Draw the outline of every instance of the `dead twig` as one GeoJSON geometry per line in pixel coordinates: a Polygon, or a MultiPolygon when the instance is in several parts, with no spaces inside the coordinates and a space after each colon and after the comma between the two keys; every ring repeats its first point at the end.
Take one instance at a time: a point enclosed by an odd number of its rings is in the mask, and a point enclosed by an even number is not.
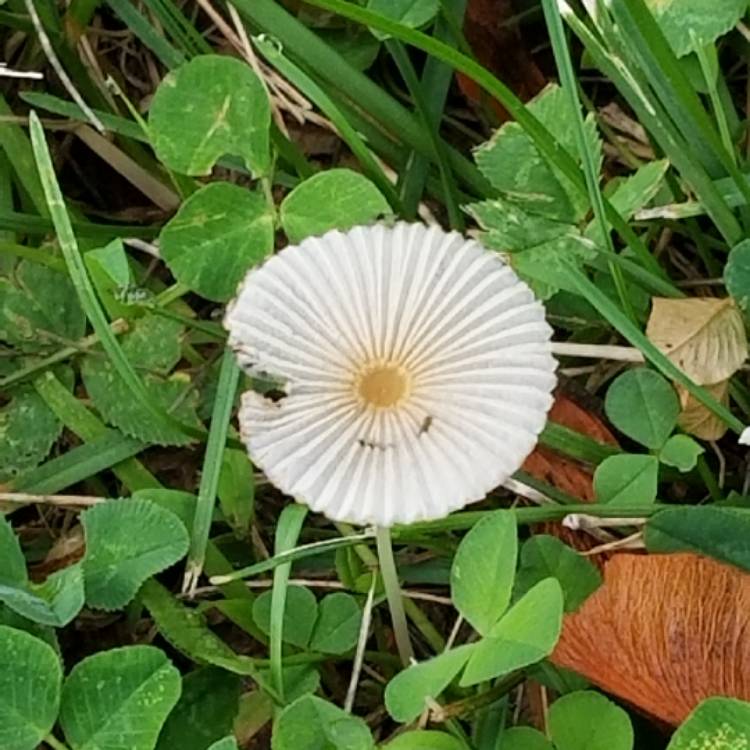
{"type": "Polygon", "coordinates": [[[106,498],[92,496],[72,495],[54,495],[34,494],[10,492],[0,492],[0,502],[22,505],[39,504],[67,507],[91,507],[102,503],[107,502],[106,498]]]}
{"type": "Polygon", "coordinates": [[[92,125],[101,133],[106,132],[106,128],[93,111],[87,104],[62,66],[46,33],[32,0],[24,0],[27,9],[35,29],[44,54],[65,88],[84,113],[92,125]]]}

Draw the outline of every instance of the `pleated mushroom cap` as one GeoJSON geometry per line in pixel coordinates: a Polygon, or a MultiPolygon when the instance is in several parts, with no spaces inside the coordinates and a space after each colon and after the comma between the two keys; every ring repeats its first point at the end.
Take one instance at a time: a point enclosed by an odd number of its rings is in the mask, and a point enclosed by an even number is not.
{"type": "Polygon", "coordinates": [[[441,517],[483,497],[517,470],[536,443],[552,401],[555,362],[550,352],[550,332],[542,306],[498,255],[459,235],[419,224],[397,223],[335,231],[288,247],[248,274],[224,318],[230,344],[246,372],[281,380],[284,397],[273,400],[253,391],[244,393],[239,416],[241,435],[254,462],[279,489],[331,519],[385,527],[441,517]]]}

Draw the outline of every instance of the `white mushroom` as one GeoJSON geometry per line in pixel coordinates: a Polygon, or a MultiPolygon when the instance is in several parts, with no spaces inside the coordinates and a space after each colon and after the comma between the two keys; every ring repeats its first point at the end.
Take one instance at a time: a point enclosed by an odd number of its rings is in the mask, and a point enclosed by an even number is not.
{"type": "Polygon", "coordinates": [[[247,373],[270,376],[282,383],[283,397],[274,400],[251,390],[244,394],[239,417],[241,434],[253,460],[279,489],[333,520],[386,527],[437,518],[482,498],[517,470],[536,443],[552,401],[555,366],[543,307],[498,255],[459,235],[419,224],[398,223],[334,231],[283,250],[247,275],[225,317],[230,343],[247,373]]]}

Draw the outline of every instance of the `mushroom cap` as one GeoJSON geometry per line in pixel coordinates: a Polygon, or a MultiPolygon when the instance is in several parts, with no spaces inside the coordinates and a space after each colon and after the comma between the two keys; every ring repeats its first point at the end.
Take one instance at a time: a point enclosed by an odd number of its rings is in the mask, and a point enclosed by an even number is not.
{"type": "Polygon", "coordinates": [[[271,377],[282,383],[283,396],[276,400],[250,390],[243,395],[239,418],[241,435],[253,460],[279,489],[331,519],[384,527],[439,518],[484,496],[518,469],[535,444],[552,402],[556,363],[550,352],[551,329],[545,321],[544,308],[500,256],[454,232],[404,222],[331,232],[286,248],[247,274],[223,321],[241,366],[251,375],[271,377]]]}

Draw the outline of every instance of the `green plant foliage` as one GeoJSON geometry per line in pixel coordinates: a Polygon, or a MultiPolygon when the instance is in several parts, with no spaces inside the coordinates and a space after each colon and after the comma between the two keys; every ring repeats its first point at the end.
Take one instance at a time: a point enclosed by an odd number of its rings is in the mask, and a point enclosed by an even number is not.
{"type": "Polygon", "coordinates": [[[27,261],[21,261],[14,270],[12,278],[0,275],[0,341],[19,347],[27,351],[36,351],[54,346],[58,336],[74,341],[84,335],[85,319],[74,289],[67,275],[43,265],[27,261]]]}
{"type": "Polygon", "coordinates": [[[673,735],[669,744],[667,750],[691,750],[699,748],[707,750],[739,750],[750,745],[750,703],[731,698],[713,697],[705,700],[696,707],[673,735]]]}
{"type": "Polygon", "coordinates": [[[25,559],[21,550],[20,544],[10,524],[4,516],[0,515],[0,579],[4,585],[16,586],[25,584],[28,579],[25,559]]]}
{"type": "Polygon", "coordinates": [[[507,511],[498,511],[484,517],[466,534],[455,555],[451,571],[451,591],[454,604],[467,621],[482,635],[486,635],[505,611],[510,600],[516,563],[517,549],[517,532],[514,515],[507,511]]]}
{"type": "MultiPolygon", "coordinates": [[[[485,231],[483,238],[488,247],[510,253],[510,263],[519,274],[530,282],[539,296],[546,298],[565,286],[560,261],[582,263],[592,260],[596,253],[596,246],[592,240],[581,233],[579,225],[588,210],[588,205],[565,177],[542,156],[529,136],[518,123],[510,122],[502,126],[489,141],[474,152],[477,166],[500,194],[497,198],[471,205],[468,209],[485,231]]],[[[565,148],[581,162],[575,137],[575,113],[561,87],[550,85],[528,104],[529,110],[548,128],[557,134],[565,148]]],[[[596,168],[601,165],[601,149],[594,120],[590,115],[585,124],[587,146],[593,156],[596,168]]]]}
{"type": "Polygon", "coordinates": [[[530,727],[513,727],[503,732],[501,747],[505,750],[554,750],[551,742],[539,731],[530,727]]]}
{"type": "Polygon", "coordinates": [[[699,456],[705,452],[703,447],[692,438],[686,435],[675,435],[668,439],[658,454],[659,461],[666,465],[676,468],[682,472],[689,472],[696,466],[699,456]]]}
{"type": "Polygon", "coordinates": [[[576,552],[558,538],[548,535],[535,535],[521,546],[520,564],[515,583],[515,592],[523,594],[543,579],[551,577],[557,579],[563,591],[565,612],[574,612],[601,584],[602,580],[600,572],[590,561],[576,552]]]}
{"type": "Polygon", "coordinates": [[[536,247],[545,248],[555,241],[559,243],[564,240],[576,241],[580,239],[578,232],[567,222],[545,216],[529,213],[508,199],[496,199],[472,205],[468,208],[487,231],[485,238],[490,246],[511,251],[527,251],[536,247]]]}
{"type": "Polygon", "coordinates": [[[534,665],[527,670],[527,674],[533,679],[552,690],[562,695],[579,690],[584,690],[590,687],[589,682],[579,674],[571,670],[554,665],[549,660],[545,659],[534,665]]]}
{"type": "Polygon", "coordinates": [[[84,593],[83,580],[80,565],[75,565],[53,573],[41,584],[32,583],[28,577],[25,560],[18,540],[8,522],[0,515],[0,601],[19,615],[33,622],[43,625],[61,627],[67,624],[78,614],[84,603],[84,593]]]}
{"type": "Polygon", "coordinates": [[[563,592],[557,579],[549,577],[536,583],[506,612],[513,587],[517,545],[516,525],[513,515],[506,511],[498,511],[482,518],[463,539],[455,556],[451,576],[451,587],[454,603],[461,613],[484,637],[475,643],[463,645],[401,671],[387,686],[385,694],[386,708],[394,719],[405,722],[412,720],[424,710],[427,699],[435,699],[466,666],[460,681],[461,686],[472,685],[504,675],[538,661],[550,653],[559,637],[563,610],[563,592]]]}
{"type": "MultiPolygon", "coordinates": [[[[252,616],[252,605],[253,597],[248,591],[248,596],[244,597],[221,599],[212,603],[212,607],[223,614],[229,620],[246,633],[254,637],[257,641],[265,642],[266,638],[257,626],[252,616]]],[[[237,586],[233,586],[234,592],[227,591],[227,594],[234,593],[239,593],[239,586],[243,586],[241,583],[237,586]]]]}
{"type": "MultiPolygon", "coordinates": [[[[23,384],[7,391],[9,402],[0,408],[0,482],[9,481],[23,472],[36,466],[45,458],[59,437],[62,430],[62,425],[40,395],[31,386],[23,384]]],[[[0,374],[4,370],[0,361],[0,374]]]]}
{"type": "Polygon", "coordinates": [[[197,500],[196,496],[188,492],[158,488],[150,488],[136,491],[132,494],[132,498],[138,500],[144,500],[155,504],[175,514],[183,524],[187,531],[192,526],[197,500]]]}
{"type": "Polygon", "coordinates": [[[123,294],[133,283],[133,274],[121,239],[115,239],[106,246],[87,251],[84,256],[86,267],[102,303],[110,317],[114,319],[122,317],[127,318],[132,316],[132,308],[121,301],[123,294]]]}
{"type": "Polygon", "coordinates": [[[411,666],[397,674],[388,684],[385,691],[385,705],[388,712],[396,721],[411,722],[427,708],[426,699],[436,699],[458,674],[467,662],[474,648],[473,644],[467,644],[447,651],[429,660],[411,666]]]}
{"type": "Polygon", "coordinates": [[[563,696],[553,703],[548,713],[548,725],[556,750],[632,750],[634,741],[633,732],[629,717],[625,711],[600,694],[590,691],[579,691],[563,696]]]}
{"type": "MultiPolygon", "coordinates": [[[[475,156],[477,164],[484,175],[506,199],[528,213],[571,225],[581,219],[588,206],[563,175],[547,163],[523,128],[513,121],[503,125],[495,134],[492,139],[477,150],[475,156]]],[[[530,111],[546,127],[553,130],[565,148],[580,159],[575,134],[575,114],[563,89],[555,85],[549,85],[527,105],[530,111]]],[[[586,121],[587,146],[595,156],[597,168],[601,163],[601,149],[593,117],[589,116],[586,121]]]]}
{"type": "Polygon", "coordinates": [[[310,235],[320,235],[332,229],[346,230],[354,226],[371,223],[379,217],[390,215],[391,207],[376,186],[364,176],[348,169],[331,169],[317,174],[301,183],[287,195],[280,207],[280,222],[290,242],[297,243],[310,235]]]}
{"type": "Polygon", "coordinates": [[[460,682],[461,686],[470,686],[504,675],[538,661],[551,653],[559,637],[562,624],[563,604],[563,591],[555,578],[548,578],[539,582],[509,609],[484,638],[474,645],[460,682]]]}
{"type": "Polygon", "coordinates": [[[62,627],[68,624],[78,615],[84,604],[84,585],[81,565],[73,565],[53,573],[42,583],[34,583],[29,581],[14,587],[0,584],[0,600],[20,615],[36,623],[53,627],[62,627]]]}
{"type": "MultiPolygon", "coordinates": [[[[568,289],[565,281],[561,274],[560,260],[581,264],[587,263],[595,257],[596,249],[592,241],[574,231],[567,231],[564,235],[545,243],[527,248],[522,252],[513,253],[509,257],[510,264],[520,277],[526,279],[539,299],[546,299],[560,289],[568,289]]],[[[501,249],[497,246],[492,239],[491,246],[501,249]]]]}
{"type": "Polygon", "coordinates": [[[87,510],[81,517],[86,537],[86,552],[83,562],[87,605],[109,610],[123,607],[130,602],[146,579],[175,563],[187,553],[189,536],[179,518],[171,512],[145,500],[124,499],[104,503],[87,510]]]}
{"type": "Polygon", "coordinates": [[[646,163],[640,167],[631,175],[621,181],[609,197],[610,202],[624,218],[630,218],[639,210],[648,204],[657,194],[669,167],[669,160],[663,159],[646,163]]]}
{"type": "Polygon", "coordinates": [[[270,107],[264,86],[248,64],[227,56],[201,55],[168,74],[161,83],[152,101],[149,116],[149,125],[154,148],[161,161],[174,171],[190,175],[207,175],[220,157],[227,155],[240,156],[249,170],[259,174],[265,173],[270,163],[269,139],[270,107]]]}
{"type": "Polygon", "coordinates": [[[713,42],[719,37],[731,30],[747,11],[747,2],[743,0],[723,0],[718,5],[707,0],[644,0],[654,15],[669,43],[677,56],[683,56],[713,42]]]}
{"type": "Polygon", "coordinates": [[[648,455],[622,454],[606,458],[596,469],[594,477],[594,488],[598,502],[623,505],[648,505],[654,502],[657,492],[658,458],[648,455]]]}
{"type": "Polygon", "coordinates": [[[254,513],[255,484],[253,468],[246,451],[228,448],[223,453],[221,469],[217,491],[222,510],[235,531],[240,534],[247,533],[254,513]]]}
{"type": "MultiPolygon", "coordinates": [[[[288,586],[286,596],[287,596],[282,628],[282,637],[285,642],[302,648],[306,648],[312,634],[318,614],[318,606],[315,597],[309,589],[301,586],[288,586]]],[[[268,636],[271,631],[271,609],[272,591],[265,591],[253,602],[253,617],[258,627],[268,636]]]]}
{"type": "Polygon", "coordinates": [[[353,596],[343,592],[335,592],[324,597],[320,602],[318,608],[318,616],[310,640],[309,646],[310,650],[331,654],[344,654],[355,647],[358,640],[362,617],[361,610],[353,596]]]}
{"type": "Polygon", "coordinates": [[[73,668],[63,687],[60,714],[60,722],[71,750],[153,750],[163,724],[180,697],[181,681],[179,673],[161,650],[150,646],[131,646],[100,652],[83,660],[73,668]]]}
{"type": "Polygon", "coordinates": [[[611,422],[624,434],[650,449],[658,449],[662,447],[674,429],[680,412],[680,405],[675,390],[664,377],[655,371],[642,367],[626,371],[616,378],[608,389],[605,402],[606,413],[611,422]]]}
{"type": "Polygon", "coordinates": [[[320,28],[317,33],[323,39],[341,55],[355,69],[363,71],[368,69],[374,63],[381,46],[380,42],[369,30],[351,24],[341,28],[320,28]]]}
{"type": "Polygon", "coordinates": [[[645,531],[645,543],[649,551],[662,553],[675,552],[696,552],[737,566],[750,571],[750,511],[728,507],[704,506],[667,509],[659,512],[647,520],[645,531]]]}
{"type": "Polygon", "coordinates": [[[23,631],[0,625],[0,746],[5,750],[34,750],[51,730],[57,717],[62,679],[62,672],[58,656],[48,644],[23,631]]]}
{"type": "MultiPolygon", "coordinates": [[[[662,185],[670,163],[666,160],[658,160],[647,163],[640,167],[631,175],[620,181],[608,196],[609,202],[619,213],[625,219],[630,219],[641,209],[647,205],[655,197],[662,185]]],[[[597,222],[592,221],[584,232],[585,236],[593,241],[600,247],[604,247],[604,238],[597,222]]],[[[645,296],[646,304],[650,301],[647,295],[642,295],[642,291],[638,286],[632,285],[629,290],[636,299],[640,296],[645,296]]],[[[606,274],[602,276],[611,284],[613,279],[610,275],[606,274]]],[[[613,184],[609,183],[607,188],[613,184]]]]}
{"type": "Polygon", "coordinates": [[[194,671],[184,677],[180,698],[164,724],[155,750],[206,750],[212,743],[220,740],[232,731],[234,720],[238,713],[241,684],[240,678],[216,667],[205,667],[194,671]]]}
{"type": "Polygon", "coordinates": [[[723,277],[726,288],[737,304],[746,314],[750,311],[750,240],[744,240],[732,248],[724,269],[723,277]]]}
{"type": "MultiPolygon", "coordinates": [[[[287,703],[291,703],[303,696],[314,693],[320,688],[320,676],[317,670],[310,664],[302,664],[283,667],[282,674],[284,689],[284,696],[287,703]]],[[[259,669],[257,674],[270,685],[271,679],[270,670],[259,669]]]]}
{"type": "Polygon", "coordinates": [[[160,253],[177,280],[205,298],[216,301],[226,301],[232,297],[248,269],[260,262],[272,251],[274,239],[274,218],[261,191],[251,191],[226,182],[214,182],[203,187],[188,198],[160,233],[160,253]]]}
{"type": "MultiPolygon", "coordinates": [[[[23,261],[7,269],[7,277],[0,266],[0,350],[0,379],[11,376],[35,361],[23,355],[44,354],[59,346],[59,339],[76,340],[85,333],[85,320],[71,284],[65,274],[36,263],[23,261]]],[[[47,455],[62,431],[62,424],[29,382],[14,387],[0,388],[3,397],[0,401],[0,482],[6,482],[39,464],[47,455]]],[[[55,371],[68,387],[72,386],[72,371],[66,366],[60,366],[55,371]]]]}
{"type": "Polygon", "coordinates": [[[236,740],[233,736],[229,736],[219,740],[211,745],[207,750],[238,750],[238,746],[236,740]]]}
{"type": "MultiPolygon", "coordinates": [[[[625,537],[631,520],[644,523],[648,553],[700,553],[750,572],[750,497],[744,497],[742,449],[729,434],[720,445],[728,461],[720,468],[703,443],[726,426],[739,435],[750,420],[742,325],[734,329],[739,355],[725,378],[687,378],[643,331],[658,300],[681,298],[686,308],[730,295],[750,323],[750,194],[743,83],[745,0],[617,0],[517,2],[511,31],[539,50],[549,41],[558,80],[527,103],[477,61],[516,51],[469,32],[494,21],[465,0],[238,0],[209,7],[171,0],[10,1],[0,11],[10,63],[45,76],[33,85],[4,76],[0,105],[0,464],[0,595],[0,750],[240,750],[572,750],[633,750],[633,731],[622,703],[597,693],[585,677],[552,662],[565,613],[579,612],[603,581],[598,569],[559,538],[535,532],[587,507],[559,476],[567,459],[595,471],[591,512],[613,522],[613,537],[625,537]],[[387,287],[371,289],[384,315],[330,321],[320,357],[295,333],[277,353],[289,367],[320,370],[314,390],[284,389],[272,373],[243,376],[224,344],[223,311],[248,273],[291,245],[361,226],[433,219],[494,249],[541,299],[558,343],[634,345],[648,364],[619,366],[574,356],[563,374],[578,383],[579,405],[543,429],[539,446],[562,457],[542,473],[529,462],[517,477],[557,502],[524,508],[497,491],[462,512],[394,528],[396,572],[381,554],[390,596],[384,597],[378,567],[385,536],[327,519],[268,483],[273,443],[246,452],[241,392],[265,393],[268,408],[301,410],[320,423],[308,441],[335,464],[368,421],[326,394],[336,363],[393,362],[435,349],[445,361],[436,377],[413,371],[420,384],[461,390],[461,350],[474,362],[494,302],[480,295],[460,335],[438,346],[472,270],[453,267],[456,295],[429,281],[405,302],[423,312],[427,296],[442,299],[441,314],[419,318],[403,351],[388,341],[399,316],[387,287]],[[554,696],[543,731],[516,725],[514,684],[534,679],[554,696]],[[98,49],[103,72],[116,83],[106,92],[75,52],[78,32],[101,27],[113,41],[98,49]],[[47,92],[56,74],[39,47],[42,25],[70,79],[95,114],[47,92]],[[398,581],[416,660],[401,666],[402,642],[398,581]],[[590,420],[602,407],[623,445],[611,445],[590,420]],[[30,106],[62,119],[46,129],[30,106]],[[478,148],[502,107],[501,126],[478,148]],[[482,90],[479,102],[463,83],[467,78],[482,90]]],[[[670,750],[750,745],[750,704],[716,697],[700,705],[673,737],[670,750]]],[[[626,711],[638,717],[639,745],[668,743],[651,709],[630,696],[626,711]]],[[[400,436],[446,453],[451,431],[422,424],[400,436]]],[[[473,391],[456,398],[477,413],[454,425],[482,442],[481,416],[473,391]]],[[[369,456],[391,472],[390,439],[369,456]]],[[[703,342],[708,364],[721,356],[719,334],[703,342]]],[[[377,415],[386,434],[401,428],[388,408],[377,415]]],[[[329,481],[322,465],[305,469],[309,481],[329,481]]],[[[307,291],[303,277],[294,283],[303,318],[307,291]]],[[[626,632],[644,612],[618,612],[626,632]]],[[[336,264],[318,257],[335,287],[336,264]]],[[[403,408],[420,407],[421,386],[403,408]]],[[[466,456],[444,455],[459,470],[466,456]]]]}
{"type": "Polygon", "coordinates": [[[272,750],[370,750],[374,745],[370,732],[364,721],[345,712],[330,703],[315,696],[308,695],[300,698],[285,708],[277,720],[272,737],[272,750]]]}
{"type": "Polygon", "coordinates": [[[0,626],[6,626],[15,629],[24,631],[48,644],[59,654],[59,645],[55,631],[52,627],[41,625],[33,621],[18,614],[4,604],[0,603],[0,626]]]}
{"type": "MultiPolygon", "coordinates": [[[[135,321],[132,332],[124,335],[121,340],[123,351],[133,365],[140,370],[142,379],[151,398],[183,423],[200,426],[195,411],[197,398],[187,375],[180,373],[168,374],[181,357],[180,338],[184,330],[177,322],[154,315],[147,315],[135,321]]],[[[84,384],[95,406],[104,419],[128,435],[146,442],[168,445],[184,445],[192,439],[167,422],[156,420],[147,407],[133,399],[132,393],[108,359],[97,353],[85,356],[81,370],[84,384]]]]}
{"type": "Polygon", "coordinates": [[[455,737],[443,732],[424,730],[419,731],[411,731],[401,734],[393,740],[382,747],[382,750],[464,750],[464,745],[455,737]]]}
{"type": "MultiPolygon", "coordinates": [[[[239,672],[243,671],[240,667],[240,659],[227,644],[218,637],[208,626],[204,615],[198,610],[189,608],[176,599],[168,590],[153,578],[144,584],[139,593],[140,598],[159,628],[161,634],[173,647],[198,663],[216,664],[228,668],[233,667],[239,672]]],[[[244,606],[249,606],[248,602],[243,602],[244,606]]]]}
{"type": "MultiPolygon", "coordinates": [[[[440,0],[368,0],[367,5],[368,9],[393,19],[410,28],[420,28],[426,25],[436,17],[440,7],[440,0]]],[[[383,39],[389,36],[373,29],[376,38],[383,39]]]]}

